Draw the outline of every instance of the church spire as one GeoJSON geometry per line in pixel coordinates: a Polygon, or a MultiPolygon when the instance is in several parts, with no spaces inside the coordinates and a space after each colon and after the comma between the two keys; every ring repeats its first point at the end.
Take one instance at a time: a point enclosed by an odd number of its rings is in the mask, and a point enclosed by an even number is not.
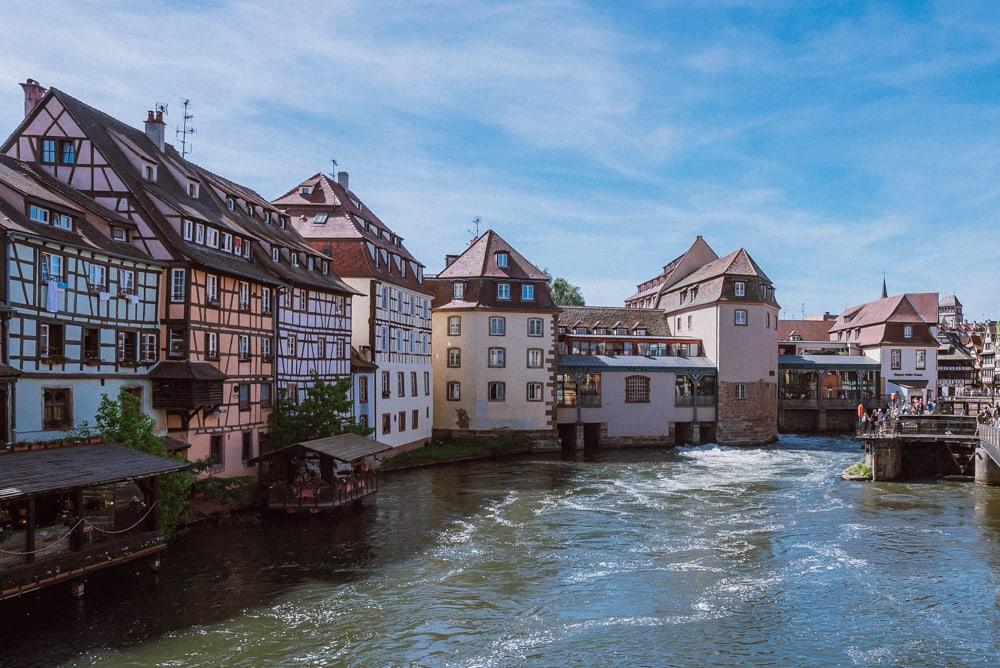
{"type": "Polygon", "coordinates": [[[881,298],[887,298],[888,296],[885,274],[883,271],[883,278],[882,289],[881,298]]]}

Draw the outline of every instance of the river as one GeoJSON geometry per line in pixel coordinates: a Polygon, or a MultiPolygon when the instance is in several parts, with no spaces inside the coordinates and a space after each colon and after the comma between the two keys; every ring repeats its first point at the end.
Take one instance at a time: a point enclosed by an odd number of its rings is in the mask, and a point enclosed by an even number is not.
{"type": "Polygon", "coordinates": [[[72,602],[63,588],[0,606],[0,664],[177,666],[282,665],[586,666],[683,665],[955,664],[997,662],[1000,649],[1000,490],[953,481],[904,484],[849,483],[839,480],[838,471],[860,458],[856,443],[847,438],[783,436],[779,445],[757,448],[708,447],[608,452],[592,457],[530,456],[511,461],[470,463],[394,474],[383,480],[375,507],[334,519],[267,517],[235,524],[198,526],[170,547],[160,576],[132,568],[91,577],[84,602],[72,602]]]}

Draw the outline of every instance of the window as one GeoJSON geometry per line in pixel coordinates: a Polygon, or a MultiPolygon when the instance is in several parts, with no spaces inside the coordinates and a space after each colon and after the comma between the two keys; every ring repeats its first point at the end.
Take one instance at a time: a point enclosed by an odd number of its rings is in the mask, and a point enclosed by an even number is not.
{"type": "Polygon", "coordinates": [[[300,260],[299,253],[294,252],[290,254],[292,266],[295,267],[300,267],[300,260]]]}
{"type": "Polygon", "coordinates": [[[272,247],[272,259],[274,263],[280,263],[280,248],[276,247],[272,247]]]}
{"type": "Polygon", "coordinates": [[[295,405],[299,405],[299,392],[297,384],[293,383],[289,383],[285,390],[285,396],[289,398],[295,405]]]}
{"type": "Polygon", "coordinates": [[[205,290],[206,296],[206,303],[213,305],[219,305],[218,277],[215,275],[206,275],[206,286],[205,290]]]}
{"type": "Polygon", "coordinates": [[[509,253],[505,251],[498,251],[496,254],[496,263],[498,268],[507,268],[509,264],[509,253]]]}
{"type": "Polygon", "coordinates": [[[271,336],[262,336],[260,341],[261,355],[262,360],[266,361],[270,361],[272,356],[271,347],[271,336]]]}
{"type": "Polygon", "coordinates": [[[33,205],[29,206],[29,219],[35,222],[45,223],[49,223],[49,212],[47,209],[33,205]]]}
{"type": "Polygon", "coordinates": [[[136,292],[135,277],[135,272],[131,270],[123,270],[119,270],[119,287],[121,292],[127,294],[133,294],[136,292]]]}
{"type": "Polygon", "coordinates": [[[206,357],[209,359],[218,359],[219,355],[218,340],[218,336],[216,332],[205,332],[205,343],[206,357]]]}
{"type": "Polygon", "coordinates": [[[249,217],[252,218],[255,216],[255,208],[253,204],[249,203],[247,203],[246,208],[246,212],[249,217]]]}
{"type": "Polygon", "coordinates": [[[405,373],[401,371],[397,373],[397,396],[401,398],[406,396],[405,387],[405,373]]]}
{"type": "Polygon", "coordinates": [[[693,318],[692,314],[687,316],[687,321],[686,325],[688,330],[691,330],[693,325],[693,318]]]}
{"type": "Polygon", "coordinates": [[[84,361],[98,361],[100,358],[100,330],[96,328],[84,328],[82,333],[83,339],[83,357],[84,361]]]}
{"type": "Polygon", "coordinates": [[[221,470],[224,466],[224,437],[221,435],[214,435],[210,437],[210,446],[209,459],[212,465],[213,470],[221,470]]]}
{"type": "Polygon", "coordinates": [[[294,334],[289,334],[286,338],[286,355],[291,358],[297,357],[297,336],[294,334]]]}
{"type": "Polygon", "coordinates": [[[391,415],[388,413],[382,413],[382,434],[385,435],[391,434],[391,415]]]}
{"type": "Polygon", "coordinates": [[[398,431],[402,432],[406,430],[406,411],[398,411],[398,431]]]}
{"type": "Polygon", "coordinates": [[[248,311],[250,308],[250,293],[249,284],[245,281],[239,281],[239,309],[243,311],[248,311]]]}
{"type": "Polygon", "coordinates": [[[314,215],[312,223],[315,225],[322,225],[326,223],[328,218],[328,213],[318,213],[314,215]]]}
{"type": "Polygon", "coordinates": [[[128,242],[128,237],[127,232],[124,228],[118,227],[111,227],[112,239],[115,241],[124,242],[128,242]]]}
{"type": "Polygon", "coordinates": [[[270,408],[272,404],[272,385],[268,382],[264,382],[260,384],[260,404],[262,408],[270,408]]]}
{"type": "Polygon", "coordinates": [[[488,366],[492,368],[501,368],[506,366],[505,348],[493,347],[488,349],[488,366]]]}
{"type": "Polygon", "coordinates": [[[206,229],[205,240],[205,244],[212,248],[217,248],[219,244],[219,230],[213,227],[209,227],[206,229]]]}
{"type": "Polygon", "coordinates": [[[461,386],[459,382],[453,382],[447,382],[447,400],[452,401],[456,401],[460,400],[461,396],[461,386]]]}
{"type": "Polygon", "coordinates": [[[158,358],[158,335],[155,333],[142,333],[142,340],[141,361],[146,362],[156,362],[158,358]]]}
{"type": "Polygon", "coordinates": [[[42,253],[41,258],[41,269],[40,267],[41,278],[44,283],[50,280],[61,281],[64,277],[64,256],[47,253],[42,253]]]}
{"type": "Polygon", "coordinates": [[[736,385],[736,399],[743,400],[747,399],[747,389],[745,384],[740,383],[736,385]]]}
{"type": "Polygon", "coordinates": [[[926,369],[926,350],[918,349],[916,352],[916,370],[922,370],[926,369]]]}
{"type": "Polygon", "coordinates": [[[229,211],[235,211],[235,198],[231,196],[227,195],[226,200],[226,206],[229,211]]]}
{"type": "Polygon", "coordinates": [[[904,325],[903,330],[903,335],[904,339],[912,339],[913,335],[913,329],[911,325],[904,325]]]}
{"type": "Polygon", "coordinates": [[[543,366],[544,353],[542,349],[529,349],[527,352],[527,368],[542,368],[543,366]]]}
{"type": "Polygon", "coordinates": [[[771,319],[770,312],[766,312],[766,328],[770,328],[771,324],[771,319]]]}
{"type": "Polygon", "coordinates": [[[137,361],[138,343],[138,333],[129,331],[118,331],[116,339],[117,362],[122,363],[133,363],[137,361]]]}
{"type": "Polygon", "coordinates": [[[453,284],[453,299],[458,300],[464,299],[465,294],[465,290],[466,284],[463,282],[457,282],[453,284]]]}
{"type": "Polygon", "coordinates": [[[382,371],[381,376],[381,398],[389,398],[391,393],[390,380],[390,375],[388,371],[382,371]]]}
{"type": "Polygon", "coordinates": [[[457,368],[461,367],[461,348],[449,348],[447,351],[447,366],[451,368],[457,368]]]}
{"type": "Polygon", "coordinates": [[[648,330],[644,328],[636,328],[634,332],[635,337],[636,336],[647,336],[648,334],[648,330]]]}
{"type": "Polygon", "coordinates": [[[88,284],[91,289],[103,290],[106,285],[106,267],[91,262],[88,267],[88,284]]]}
{"type": "Polygon", "coordinates": [[[534,301],[535,298],[534,293],[534,285],[530,284],[523,284],[521,287],[521,301],[534,301]]]}
{"type": "Polygon", "coordinates": [[[155,176],[155,168],[151,165],[144,165],[144,176],[145,180],[150,181],[154,181],[156,177],[155,176]]]}
{"type": "Polygon", "coordinates": [[[233,238],[231,234],[226,232],[223,232],[221,237],[222,241],[222,250],[226,252],[232,252],[233,244],[233,238]]]}
{"type": "Polygon", "coordinates": [[[40,358],[61,358],[64,354],[64,326],[60,324],[53,324],[43,323],[39,325],[39,345],[38,349],[40,358]]]}
{"type": "Polygon", "coordinates": [[[489,336],[505,336],[506,326],[505,317],[490,317],[489,324],[489,336]]]}
{"type": "Polygon", "coordinates": [[[411,426],[413,430],[417,430],[419,423],[419,410],[414,408],[411,412],[411,426]]]}
{"type": "Polygon", "coordinates": [[[360,376],[358,379],[358,399],[359,403],[368,403],[368,376],[360,376]]]}
{"type": "Polygon", "coordinates": [[[242,435],[241,449],[242,461],[245,463],[253,457],[252,438],[252,432],[243,432],[242,435]]]}
{"type": "Polygon", "coordinates": [[[171,358],[182,358],[185,353],[185,344],[186,332],[182,329],[170,329],[168,333],[168,348],[167,355],[171,358]]]}
{"type": "Polygon", "coordinates": [[[239,409],[242,413],[250,410],[250,383],[241,383],[238,385],[239,405],[239,409]]]}
{"type": "Polygon", "coordinates": [[[734,291],[736,297],[745,297],[746,293],[746,283],[743,281],[735,281],[734,284],[734,291]]]}
{"type": "MultiPolygon", "coordinates": [[[[57,213],[53,213],[53,225],[59,228],[68,230],[72,229],[72,218],[68,215],[57,213]]],[[[128,240],[124,237],[120,239],[116,238],[116,240],[128,240]]],[[[120,230],[123,235],[125,230],[120,230]]],[[[112,228],[114,230],[119,228],[112,228]]]]}
{"type": "Polygon", "coordinates": [[[430,372],[424,371],[424,396],[430,396],[431,387],[430,372]]]}
{"type": "Polygon", "coordinates": [[[184,303],[186,295],[186,270],[183,268],[171,268],[171,280],[170,301],[174,303],[184,303]]]}
{"type": "Polygon", "coordinates": [[[271,314],[271,292],[269,288],[262,288],[261,297],[261,307],[262,313],[267,314],[271,314]]]}
{"type": "Polygon", "coordinates": [[[300,195],[305,196],[311,195],[312,193],[312,187],[310,186],[300,186],[300,195]]]}
{"type": "Polygon", "coordinates": [[[199,184],[195,182],[188,182],[188,195],[193,198],[198,198],[199,194],[199,184]]]}
{"type": "Polygon", "coordinates": [[[510,301],[510,283],[497,283],[497,299],[503,301],[510,301]]]}
{"type": "Polygon", "coordinates": [[[66,429],[71,428],[73,423],[72,416],[71,389],[67,388],[44,388],[42,393],[43,399],[43,429],[47,430],[66,429]]]}
{"type": "Polygon", "coordinates": [[[526,397],[528,402],[537,401],[543,401],[543,384],[539,382],[531,382],[527,384],[527,390],[526,397]]]}
{"type": "Polygon", "coordinates": [[[527,332],[529,337],[541,337],[544,333],[544,321],[540,318],[529,318],[527,325],[528,329],[527,332]]]}
{"type": "Polygon", "coordinates": [[[242,246],[242,253],[244,258],[249,259],[251,255],[251,243],[249,239],[243,239],[242,246]]]}
{"type": "Polygon", "coordinates": [[[896,370],[901,369],[901,349],[896,348],[890,350],[890,357],[891,369],[896,370]]]}
{"type": "Polygon", "coordinates": [[[645,376],[628,376],[625,380],[625,399],[626,403],[650,403],[650,378],[645,376]]]}
{"type": "Polygon", "coordinates": [[[200,223],[195,223],[195,243],[200,245],[204,245],[205,239],[205,228],[204,224],[200,223]]]}
{"type": "Polygon", "coordinates": [[[734,324],[737,326],[747,326],[748,322],[748,314],[747,310],[743,309],[736,309],[734,313],[734,324]]]}
{"type": "Polygon", "coordinates": [[[461,316],[450,316],[448,319],[448,336],[457,336],[461,335],[461,316]]]}
{"type": "Polygon", "coordinates": [[[41,161],[45,163],[56,163],[56,141],[52,139],[42,139],[42,146],[41,161]]]}
{"type": "Polygon", "coordinates": [[[239,348],[238,352],[239,356],[239,361],[244,362],[250,360],[250,341],[248,335],[239,335],[239,348]]]}
{"type": "Polygon", "coordinates": [[[61,162],[68,165],[75,164],[76,160],[76,148],[73,141],[60,141],[60,148],[61,162]]]}
{"type": "Polygon", "coordinates": [[[505,383],[501,382],[492,382],[488,384],[488,400],[494,402],[505,402],[505,383]]]}

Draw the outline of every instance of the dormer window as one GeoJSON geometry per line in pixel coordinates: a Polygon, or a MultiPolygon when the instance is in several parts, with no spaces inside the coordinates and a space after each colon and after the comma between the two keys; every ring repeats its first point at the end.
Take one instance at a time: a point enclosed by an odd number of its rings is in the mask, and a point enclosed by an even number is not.
{"type": "Polygon", "coordinates": [[[222,232],[222,250],[226,252],[232,252],[233,248],[233,238],[230,233],[222,232]]]}
{"type": "Polygon", "coordinates": [[[271,224],[272,220],[272,212],[268,210],[264,212],[264,222],[268,224],[271,224]]]}
{"type": "Polygon", "coordinates": [[[206,238],[205,236],[206,245],[212,248],[217,248],[219,244],[219,230],[213,227],[208,227],[206,231],[206,238]]]}
{"type": "Polygon", "coordinates": [[[295,267],[299,267],[300,265],[300,261],[299,254],[297,253],[291,253],[292,266],[295,267]]]}
{"type": "Polygon", "coordinates": [[[521,287],[521,301],[534,301],[535,297],[535,289],[533,284],[523,284],[521,287]]]}
{"type": "Polygon", "coordinates": [[[251,255],[251,243],[249,239],[243,239],[243,257],[249,259],[251,255]]]}
{"type": "Polygon", "coordinates": [[[279,225],[281,229],[285,229],[287,226],[287,222],[288,220],[286,216],[279,216],[279,225]]]}
{"type": "Polygon", "coordinates": [[[314,258],[310,255],[311,256],[307,256],[307,269],[311,272],[314,268],[314,258]]]}
{"type": "Polygon", "coordinates": [[[912,339],[913,335],[913,329],[911,325],[905,325],[903,329],[903,333],[904,339],[912,339]]]}
{"type": "Polygon", "coordinates": [[[205,228],[204,224],[200,223],[195,223],[195,243],[200,245],[204,245],[205,241],[205,228]]]}
{"type": "Polygon", "coordinates": [[[242,255],[243,243],[243,239],[240,237],[233,237],[233,253],[237,255],[242,255]]]}
{"type": "Polygon", "coordinates": [[[323,259],[322,264],[322,272],[325,276],[329,274],[329,262],[323,259]]]}
{"type": "Polygon", "coordinates": [[[313,218],[313,224],[318,225],[322,225],[326,223],[328,218],[328,213],[316,213],[313,218]]]}
{"type": "Polygon", "coordinates": [[[251,204],[248,203],[246,208],[246,212],[249,217],[253,218],[255,215],[255,207],[251,204]]]}
{"type": "Polygon", "coordinates": [[[272,258],[274,263],[280,263],[280,248],[276,247],[272,247],[272,258]]]}
{"type": "Polygon", "coordinates": [[[193,224],[191,220],[186,219],[182,221],[182,235],[185,240],[191,241],[193,236],[193,224]]]}
{"type": "Polygon", "coordinates": [[[312,187],[310,186],[301,186],[300,189],[300,195],[305,196],[310,196],[312,193],[312,187]]]}
{"type": "Polygon", "coordinates": [[[48,224],[50,215],[49,211],[47,209],[33,205],[29,206],[29,219],[35,222],[45,223],[48,224]]]}
{"type": "Polygon", "coordinates": [[[588,329],[585,327],[578,327],[574,328],[574,334],[580,335],[584,335],[588,334],[588,329]]]}
{"type": "Polygon", "coordinates": [[[128,242],[128,237],[127,230],[123,228],[119,227],[112,227],[111,230],[113,240],[121,242],[128,242]]]}
{"type": "Polygon", "coordinates": [[[736,297],[746,297],[746,283],[743,281],[735,281],[734,284],[734,292],[736,297]]]}
{"type": "Polygon", "coordinates": [[[687,300],[688,296],[688,291],[689,290],[685,289],[680,292],[680,304],[685,304],[687,300]]]}
{"type": "Polygon", "coordinates": [[[457,282],[453,284],[453,299],[460,300],[464,299],[466,283],[462,282],[457,282]]]}
{"type": "Polygon", "coordinates": [[[497,283],[497,299],[503,301],[509,301],[511,297],[510,296],[510,283],[497,283]]]}
{"type": "Polygon", "coordinates": [[[197,199],[199,196],[199,184],[196,182],[188,182],[188,195],[193,198],[197,199]]]}
{"type": "Polygon", "coordinates": [[[41,161],[44,163],[56,163],[56,140],[52,139],[43,139],[42,142],[41,161]]]}
{"type": "Polygon", "coordinates": [[[644,328],[636,328],[634,332],[635,336],[647,336],[648,334],[648,330],[644,328]]]}
{"type": "Polygon", "coordinates": [[[52,224],[56,227],[68,230],[72,229],[72,218],[66,214],[54,213],[52,217],[52,224]]]}
{"type": "Polygon", "coordinates": [[[156,181],[156,170],[155,166],[146,164],[148,165],[144,165],[144,179],[147,181],[152,182],[156,181]]]}
{"type": "Polygon", "coordinates": [[[507,268],[509,264],[509,253],[505,251],[498,251],[496,254],[496,264],[498,268],[507,268]]]}
{"type": "Polygon", "coordinates": [[[227,195],[226,200],[226,206],[229,211],[234,211],[236,202],[234,197],[227,195]]]}
{"type": "Polygon", "coordinates": [[[629,332],[627,328],[615,328],[613,333],[617,336],[628,336],[629,332]]]}

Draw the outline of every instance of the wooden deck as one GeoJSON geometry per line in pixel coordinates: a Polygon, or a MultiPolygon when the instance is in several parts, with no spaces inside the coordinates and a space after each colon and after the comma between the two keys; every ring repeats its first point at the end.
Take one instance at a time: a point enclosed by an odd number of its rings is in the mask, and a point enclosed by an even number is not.
{"type": "Polygon", "coordinates": [[[377,492],[377,482],[375,474],[372,473],[364,477],[332,484],[322,483],[302,485],[276,484],[267,489],[267,508],[289,512],[317,512],[349,505],[377,492]]]}
{"type": "Polygon", "coordinates": [[[978,424],[975,417],[964,417],[945,415],[929,415],[927,416],[904,416],[884,423],[881,428],[876,425],[858,426],[856,437],[864,441],[900,441],[904,446],[908,443],[919,444],[936,441],[961,443],[967,441],[970,448],[976,445],[978,424]]]}

